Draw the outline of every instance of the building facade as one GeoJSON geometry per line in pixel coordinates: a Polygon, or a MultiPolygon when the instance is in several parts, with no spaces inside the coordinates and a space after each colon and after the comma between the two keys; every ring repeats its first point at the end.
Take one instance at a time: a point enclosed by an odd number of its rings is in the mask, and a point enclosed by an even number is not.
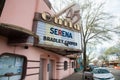
{"type": "Polygon", "coordinates": [[[74,56],[73,58],[73,54],[76,54],[81,52],[80,47],[80,33],[79,33],[77,25],[73,27],[70,30],[70,28],[72,24],[68,22],[55,18],[52,17],[55,13],[51,6],[50,2],[47,0],[0,0],[0,51],[0,80],[60,80],[63,78],[68,76],[74,72],[75,64],[75,60],[71,59],[76,57],[74,56]],[[65,56],[67,55],[71,55],[72,53],[72,58],[70,57],[65,56]]]}

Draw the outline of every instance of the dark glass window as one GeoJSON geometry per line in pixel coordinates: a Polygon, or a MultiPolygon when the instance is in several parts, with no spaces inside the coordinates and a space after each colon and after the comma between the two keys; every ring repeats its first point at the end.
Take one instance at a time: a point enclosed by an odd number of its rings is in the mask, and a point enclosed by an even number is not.
{"type": "Polygon", "coordinates": [[[68,66],[68,62],[66,61],[64,61],[64,70],[67,70],[68,66]]]}
{"type": "Polygon", "coordinates": [[[27,60],[28,59],[24,57],[24,56],[7,53],[3,53],[5,54],[0,55],[0,80],[23,80],[25,77],[26,73],[26,69],[27,65],[26,66],[27,60]]]}
{"type": "Polygon", "coordinates": [[[5,2],[5,0],[0,0],[0,17],[2,13],[2,12],[5,2]]]}

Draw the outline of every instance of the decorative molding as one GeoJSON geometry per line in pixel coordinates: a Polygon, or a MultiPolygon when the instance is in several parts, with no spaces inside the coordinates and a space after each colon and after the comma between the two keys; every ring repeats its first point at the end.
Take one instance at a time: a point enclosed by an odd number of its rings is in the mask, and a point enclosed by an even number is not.
{"type": "Polygon", "coordinates": [[[27,74],[26,76],[38,75],[40,74],[38,73],[35,73],[31,74],[27,74]]]}
{"type": "Polygon", "coordinates": [[[41,61],[33,60],[27,60],[27,62],[39,62],[41,61]]]}
{"type": "Polygon", "coordinates": [[[27,69],[34,69],[39,68],[41,67],[27,67],[27,69]]]}

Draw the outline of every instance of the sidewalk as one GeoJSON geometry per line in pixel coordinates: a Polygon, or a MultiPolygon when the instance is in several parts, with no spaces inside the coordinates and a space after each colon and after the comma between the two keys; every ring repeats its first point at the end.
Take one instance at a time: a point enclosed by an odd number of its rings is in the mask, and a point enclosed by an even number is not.
{"type": "Polygon", "coordinates": [[[82,71],[74,73],[73,74],[61,80],[82,80],[82,73],[83,75],[82,71]]]}

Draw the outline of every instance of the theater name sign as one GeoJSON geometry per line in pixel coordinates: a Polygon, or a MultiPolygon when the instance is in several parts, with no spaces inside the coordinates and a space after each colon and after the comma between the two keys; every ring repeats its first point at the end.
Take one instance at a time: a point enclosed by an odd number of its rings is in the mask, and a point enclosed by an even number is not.
{"type": "Polygon", "coordinates": [[[80,28],[79,24],[74,24],[73,26],[72,22],[68,22],[67,20],[63,20],[59,18],[53,17],[48,13],[43,13],[41,14],[40,15],[40,20],[37,21],[37,24],[36,33],[39,37],[40,39],[39,44],[48,45],[56,47],[56,46],[58,47],[67,48],[80,49],[81,45],[81,39],[80,32],[80,28]]]}

